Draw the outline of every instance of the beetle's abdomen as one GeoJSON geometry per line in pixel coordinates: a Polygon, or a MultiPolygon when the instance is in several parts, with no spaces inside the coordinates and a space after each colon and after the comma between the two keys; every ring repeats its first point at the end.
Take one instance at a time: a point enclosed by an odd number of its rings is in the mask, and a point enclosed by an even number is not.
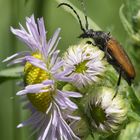
{"type": "Polygon", "coordinates": [[[107,47],[106,45],[109,54],[110,54],[113,59],[115,59],[115,60],[121,68],[122,69],[124,74],[128,77],[126,78],[133,79],[135,78],[135,70],[133,64],[132,65],[131,61],[126,53],[119,43],[114,39],[112,38],[111,37],[109,41],[107,41],[107,47]]]}

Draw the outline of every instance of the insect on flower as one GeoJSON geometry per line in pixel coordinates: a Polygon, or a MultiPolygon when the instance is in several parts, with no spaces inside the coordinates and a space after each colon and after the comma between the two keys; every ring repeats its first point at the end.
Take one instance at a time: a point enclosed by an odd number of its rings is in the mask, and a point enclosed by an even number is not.
{"type": "Polygon", "coordinates": [[[129,85],[131,85],[132,81],[135,77],[135,70],[133,65],[130,59],[125,51],[122,47],[118,42],[118,41],[111,36],[110,33],[108,33],[101,31],[95,31],[92,29],[88,29],[88,22],[86,14],[85,17],[86,22],[85,29],[83,26],[80,17],[73,7],[70,5],[66,3],[62,3],[58,5],[58,7],[62,6],[66,6],[73,10],[73,11],[76,15],[78,19],[80,26],[80,27],[83,32],[79,37],[80,38],[89,38],[93,39],[94,43],[92,42],[88,42],[86,43],[90,43],[99,47],[99,49],[100,49],[105,52],[105,56],[106,56],[108,62],[114,67],[117,72],[119,72],[119,77],[117,83],[117,88],[120,84],[121,78],[122,77],[126,80],[129,85]]]}

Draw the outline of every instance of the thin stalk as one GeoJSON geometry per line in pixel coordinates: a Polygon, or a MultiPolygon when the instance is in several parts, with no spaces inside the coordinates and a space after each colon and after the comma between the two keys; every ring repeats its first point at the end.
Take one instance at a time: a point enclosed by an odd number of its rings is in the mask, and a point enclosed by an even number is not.
{"type": "MultiPolygon", "coordinates": [[[[16,129],[17,121],[19,118],[16,116],[20,116],[16,114],[19,114],[19,106],[16,105],[15,94],[16,93],[15,86],[15,82],[12,82],[12,94],[11,96],[13,97],[12,106],[13,113],[12,116],[12,124],[13,130],[12,128],[13,132],[13,138],[11,139],[15,140],[19,140],[18,133],[16,133],[16,129]]],[[[17,21],[18,16],[19,12],[19,0],[13,0],[9,1],[11,2],[11,13],[10,18],[11,16],[10,22],[10,24],[9,29],[10,27],[10,26],[14,26],[16,21],[17,21]]],[[[16,42],[16,38],[15,37],[11,35],[10,46],[12,46],[8,49],[10,49],[10,55],[11,53],[14,54],[16,52],[17,48],[16,42]]]]}
{"type": "Polygon", "coordinates": [[[43,17],[44,12],[43,14],[43,12],[45,7],[45,0],[37,0],[35,1],[35,5],[34,12],[36,13],[34,13],[37,18],[39,17],[43,17]]]}

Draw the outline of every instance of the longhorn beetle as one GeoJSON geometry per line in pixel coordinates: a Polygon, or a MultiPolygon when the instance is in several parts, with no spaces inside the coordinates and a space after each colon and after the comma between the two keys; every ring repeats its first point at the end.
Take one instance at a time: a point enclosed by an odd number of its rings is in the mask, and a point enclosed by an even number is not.
{"type": "Polygon", "coordinates": [[[70,5],[66,3],[62,3],[58,5],[58,7],[62,6],[66,6],[73,10],[73,11],[76,15],[78,19],[80,26],[80,27],[83,32],[79,37],[80,38],[89,38],[93,39],[94,43],[90,42],[87,43],[92,43],[94,45],[98,46],[99,48],[100,49],[105,52],[105,56],[107,57],[107,61],[114,67],[117,72],[119,72],[119,76],[117,84],[117,88],[120,84],[121,78],[121,76],[126,80],[129,85],[131,85],[132,81],[135,77],[135,70],[133,65],[127,54],[122,47],[118,42],[118,41],[113,38],[110,34],[102,31],[95,31],[92,29],[88,29],[88,22],[86,14],[85,17],[86,22],[85,29],[83,26],[80,17],[73,7],[70,5]]]}

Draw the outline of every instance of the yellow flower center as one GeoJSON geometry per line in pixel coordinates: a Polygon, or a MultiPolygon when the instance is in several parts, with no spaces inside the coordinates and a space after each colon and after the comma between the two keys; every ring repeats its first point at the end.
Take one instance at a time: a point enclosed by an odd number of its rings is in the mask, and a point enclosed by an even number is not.
{"type": "Polygon", "coordinates": [[[84,61],[80,63],[75,65],[75,72],[78,73],[84,73],[87,69],[86,62],[87,64],[88,60],[84,60],[84,61]]]}
{"type": "MultiPolygon", "coordinates": [[[[26,85],[31,85],[39,83],[41,83],[41,82],[50,78],[48,73],[45,71],[35,66],[28,62],[26,62],[24,69],[25,78],[24,79],[26,85]]],[[[52,91],[48,91],[50,92],[34,93],[28,93],[27,96],[30,101],[35,108],[39,111],[43,112],[47,112],[46,111],[48,108],[52,100],[52,95],[55,93],[52,91]]],[[[42,59],[40,54],[36,53],[35,52],[32,56],[41,60],[42,59]]],[[[47,89],[46,87],[45,89],[47,89]]]]}

